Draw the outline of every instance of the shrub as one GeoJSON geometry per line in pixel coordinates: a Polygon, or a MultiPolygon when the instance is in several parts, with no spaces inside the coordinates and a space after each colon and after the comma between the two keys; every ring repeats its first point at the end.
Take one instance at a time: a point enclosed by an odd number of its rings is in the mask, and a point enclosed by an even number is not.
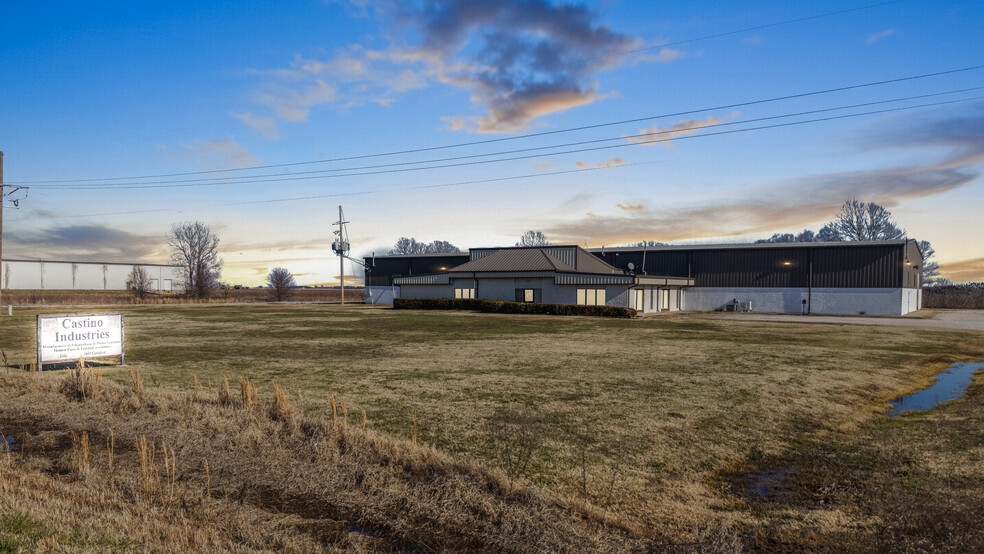
{"type": "Polygon", "coordinates": [[[984,283],[979,282],[960,285],[940,285],[923,288],[923,307],[930,308],[984,309],[984,283]]]}
{"type": "Polygon", "coordinates": [[[637,316],[637,311],[633,309],[610,306],[594,306],[580,305],[523,303],[497,300],[463,299],[411,298],[395,298],[392,306],[396,309],[451,310],[472,310],[488,313],[559,315],[581,315],[622,318],[631,318],[637,316]]]}

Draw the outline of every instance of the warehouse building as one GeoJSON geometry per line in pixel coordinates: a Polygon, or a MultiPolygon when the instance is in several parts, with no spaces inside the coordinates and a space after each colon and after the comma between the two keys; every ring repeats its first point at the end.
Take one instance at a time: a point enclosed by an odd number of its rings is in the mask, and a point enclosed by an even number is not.
{"type": "Polygon", "coordinates": [[[782,243],[608,248],[585,250],[575,246],[556,246],[537,248],[484,248],[457,255],[392,256],[365,258],[370,270],[367,284],[376,303],[386,303],[399,296],[452,298],[471,293],[475,298],[573,304],[589,302],[588,290],[594,290],[593,302],[599,302],[599,291],[604,288],[604,304],[635,308],[642,312],[685,310],[705,311],[732,310],[790,313],[901,315],[921,308],[922,255],[913,239],[893,241],[809,243],[782,243]],[[584,256],[590,253],[605,265],[590,264],[584,256]]]}
{"type": "Polygon", "coordinates": [[[128,278],[134,267],[142,267],[150,278],[152,292],[184,292],[184,278],[183,267],[175,265],[118,263],[110,262],[84,262],[4,259],[0,265],[0,282],[5,290],[126,290],[128,278]]]}
{"type": "Polygon", "coordinates": [[[578,246],[551,246],[544,247],[481,248],[469,250],[469,261],[439,273],[393,278],[393,286],[399,286],[401,297],[420,298],[475,298],[537,303],[628,306],[641,311],[655,310],[657,296],[663,291],[667,296],[667,309],[680,309],[680,293],[684,287],[694,285],[691,278],[633,274],[618,269],[578,246]]]}

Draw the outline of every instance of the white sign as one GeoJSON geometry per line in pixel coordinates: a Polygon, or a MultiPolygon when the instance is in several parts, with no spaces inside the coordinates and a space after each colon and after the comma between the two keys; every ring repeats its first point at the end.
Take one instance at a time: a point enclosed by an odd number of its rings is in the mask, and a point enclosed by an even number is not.
{"type": "Polygon", "coordinates": [[[73,360],[120,356],[122,364],[124,355],[123,342],[123,313],[109,313],[107,314],[72,315],[37,315],[37,344],[39,364],[73,360]]]}

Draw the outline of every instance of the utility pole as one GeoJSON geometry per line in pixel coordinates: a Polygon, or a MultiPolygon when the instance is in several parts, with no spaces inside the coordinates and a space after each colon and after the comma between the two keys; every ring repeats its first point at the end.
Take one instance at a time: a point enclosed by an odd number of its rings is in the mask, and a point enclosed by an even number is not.
{"type": "MultiPolygon", "coordinates": [[[[2,256],[2,227],[3,205],[4,190],[3,179],[3,152],[0,150],[0,265],[3,265],[2,256]]],[[[3,284],[0,280],[0,298],[2,298],[2,288],[3,284]]],[[[0,268],[0,277],[3,273],[2,268],[0,268]]],[[[0,306],[2,306],[2,299],[0,299],[0,306]]]]}
{"type": "Polygon", "coordinates": [[[344,293],[344,262],[350,247],[347,232],[344,225],[348,223],[344,218],[341,205],[339,205],[339,221],[332,224],[340,226],[338,230],[333,232],[337,237],[332,245],[332,249],[339,258],[340,266],[341,304],[345,304],[344,293]]]}
{"type": "MultiPolygon", "coordinates": [[[[341,299],[341,303],[343,306],[345,302],[344,273],[344,252],[343,255],[339,256],[340,266],[340,283],[341,299]]],[[[341,226],[345,225],[344,224],[341,205],[339,205],[339,219],[340,231],[345,228],[341,226]]],[[[340,239],[342,236],[340,233],[340,239]]]]}

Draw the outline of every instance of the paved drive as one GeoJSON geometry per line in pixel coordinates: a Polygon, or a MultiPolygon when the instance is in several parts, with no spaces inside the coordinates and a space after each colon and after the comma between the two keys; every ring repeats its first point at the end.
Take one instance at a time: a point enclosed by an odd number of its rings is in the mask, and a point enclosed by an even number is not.
{"type": "Polygon", "coordinates": [[[931,309],[922,311],[907,316],[895,317],[863,316],[840,316],[777,314],[735,313],[724,313],[702,314],[702,317],[733,320],[833,324],[906,326],[984,331],[984,310],[953,310],[931,309]]]}

